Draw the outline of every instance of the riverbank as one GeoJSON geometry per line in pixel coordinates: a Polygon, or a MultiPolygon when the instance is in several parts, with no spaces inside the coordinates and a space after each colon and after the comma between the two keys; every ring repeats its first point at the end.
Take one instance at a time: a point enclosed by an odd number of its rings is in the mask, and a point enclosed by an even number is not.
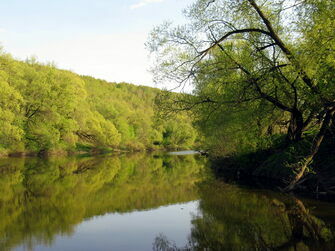
{"type": "MultiPolygon", "coordinates": [[[[260,151],[250,153],[212,159],[212,167],[216,176],[224,179],[228,181],[232,181],[240,183],[247,183],[250,185],[261,186],[277,190],[281,190],[288,186],[298,171],[299,164],[303,161],[311,146],[313,138],[309,136],[300,142],[288,145],[279,144],[267,149],[260,151]]],[[[305,175],[298,183],[293,192],[300,193],[312,194],[316,196],[326,196],[335,197],[335,141],[333,137],[329,137],[322,145],[305,175]]]]}
{"type": "Polygon", "coordinates": [[[174,151],[185,151],[198,152],[200,155],[200,152],[187,149],[183,148],[153,148],[137,149],[133,148],[125,149],[127,148],[122,149],[118,149],[101,147],[100,148],[96,147],[88,147],[84,148],[72,150],[56,150],[34,151],[22,151],[0,152],[0,158],[21,157],[44,157],[59,156],[61,157],[79,155],[88,155],[92,156],[99,155],[114,153],[125,153],[146,152],[150,152],[163,151],[167,152],[174,151]]]}

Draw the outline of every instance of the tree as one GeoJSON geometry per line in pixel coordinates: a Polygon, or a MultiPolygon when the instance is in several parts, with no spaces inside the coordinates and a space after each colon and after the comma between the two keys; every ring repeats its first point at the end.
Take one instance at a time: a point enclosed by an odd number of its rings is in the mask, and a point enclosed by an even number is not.
{"type": "Polygon", "coordinates": [[[0,73],[0,129],[1,127],[0,136],[0,155],[2,150],[9,149],[17,148],[19,149],[23,147],[20,143],[22,139],[23,135],[23,131],[20,127],[20,116],[16,116],[19,112],[22,107],[23,101],[22,96],[12,87],[8,83],[8,76],[5,72],[1,70],[0,73]]]}
{"type": "Polygon", "coordinates": [[[236,1],[228,0],[197,0],[185,13],[190,22],[184,25],[173,27],[169,22],[153,29],[147,45],[158,61],[154,70],[157,82],[163,79],[174,80],[181,86],[189,84],[194,86],[193,95],[185,95],[184,99],[173,102],[175,110],[183,110],[206,111],[207,115],[201,120],[208,120],[210,114],[229,109],[233,112],[246,106],[251,106],[253,111],[265,109],[267,112],[261,120],[270,120],[268,126],[278,121],[278,117],[282,118],[281,124],[287,122],[286,138],[288,143],[300,141],[305,131],[311,129],[316,130],[316,136],[310,153],[305,159],[291,185],[293,185],[301,178],[317,151],[333,118],[335,110],[334,53],[335,40],[333,31],[330,27],[335,26],[335,2],[330,0],[322,1],[312,0],[300,1],[278,0],[267,1],[243,0],[236,1]]]}

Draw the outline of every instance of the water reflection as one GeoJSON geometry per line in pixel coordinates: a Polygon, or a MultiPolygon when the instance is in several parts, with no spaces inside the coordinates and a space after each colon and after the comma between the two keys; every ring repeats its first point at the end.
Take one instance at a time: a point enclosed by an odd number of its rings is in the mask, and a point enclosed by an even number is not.
{"type": "Polygon", "coordinates": [[[335,205],[329,203],[298,199],[291,196],[265,191],[247,189],[217,181],[208,177],[204,159],[198,155],[181,156],[177,155],[136,154],[132,155],[87,158],[19,159],[0,159],[0,250],[151,250],[330,250],[334,250],[335,205]]]}
{"type": "Polygon", "coordinates": [[[124,213],[136,210],[145,210],[165,205],[192,201],[198,198],[194,184],[201,178],[200,173],[204,163],[193,156],[156,156],[141,154],[134,155],[78,159],[60,158],[46,160],[42,159],[0,159],[0,245],[0,250],[9,250],[19,245],[25,245],[27,250],[32,250],[38,244],[52,246],[57,235],[73,235],[75,231],[75,226],[84,220],[95,216],[113,212],[124,213]]]}
{"type": "Polygon", "coordinates": [[[154,239],[153,250],[271,250],[334,250],[335,246],[334,237],[334,231],[335,221],[327,221],[327,223],[315,215],[314,207],[321,207],[325,210],[334,213],[335,206],[324,202],[308,201],[304,202],[296,198],[286,195],[265,191],[250,190],[216,181],[202,183],[199,187],[200,201],[198,215],[193,217],[191,233],[188,238],[188,245],[179,247],[165,236],[160,234],[154,239]],[[305,204],[309,204],[310,208],[306,208],[305,204]]]}

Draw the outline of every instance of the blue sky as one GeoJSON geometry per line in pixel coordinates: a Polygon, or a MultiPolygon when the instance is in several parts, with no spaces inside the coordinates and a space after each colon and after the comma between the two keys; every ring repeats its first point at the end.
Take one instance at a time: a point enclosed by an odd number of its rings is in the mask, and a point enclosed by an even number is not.
{"type": "Polygon", "coordinates": [[[152,85],[152,77],[148,71],[149,67],[148,53],[143,46],[147,36],[153,26],[168,20],[178,23],[183,22],[182,9],[191,4],[194,0],[28,0],[0,0],[1,13],[0,18],[0,42],[5,50],[17,58],[24,59],[30,56],[35,56],[42,62],[50,61],[55,62],[58,67],[71,70],[78,73],[118,82],[124,81],[144,85],[152,85]]]}

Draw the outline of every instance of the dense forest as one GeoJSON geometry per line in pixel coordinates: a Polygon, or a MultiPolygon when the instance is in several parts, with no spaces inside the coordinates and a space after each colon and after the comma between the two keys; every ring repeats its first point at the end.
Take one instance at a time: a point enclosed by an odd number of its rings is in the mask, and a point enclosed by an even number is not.
{"type": "MultiPolygon", "coordinates": [[[[213,157],[224,158],[220,165],[228,167],[237,174],[242,174],[275,179],[287,185],[285,191],[294,189],[311,174],[317,173],[317,180],[313,181],[314,186],[329,178],[334,166],[335,76],[335,2],[331,0],[320,1],[314,0],[293,1],[289,0],[238,0],[197,0],[183,12],[188,21],[183,25],[163,24],[154,28],[148,40],[147,45],[157,62],[153,69],[157,82],[174,79],[178,87],[192,86],[193,90],[192,95],[187,94],[176,97],[161,97],[161,107],[168,113],[175,111],[192,111],[198,128],[205,135],[207,147],[213,157]]],[[[331,186],[323,184],[322,189],[332,194],[331,186]]]]}
{"type": "Polygon", "coordinates": [[[156,95],[161,91],[157,89],[123,83],[110,83],[90,77],[77,75],[69,71],[60,70],[52,65],[44,65],[39,63],[33,58],[24,62],[13,59],[10,55],[2,52],[0,56],[0,155],[6,155],[14,153],[51,153],[106,150],[131,150],[187,148],[193,146],[197,138],[197,133],[186,114],[179,114],[172,118],[163,120],[156,118],[154,102],[156,95]]]}

